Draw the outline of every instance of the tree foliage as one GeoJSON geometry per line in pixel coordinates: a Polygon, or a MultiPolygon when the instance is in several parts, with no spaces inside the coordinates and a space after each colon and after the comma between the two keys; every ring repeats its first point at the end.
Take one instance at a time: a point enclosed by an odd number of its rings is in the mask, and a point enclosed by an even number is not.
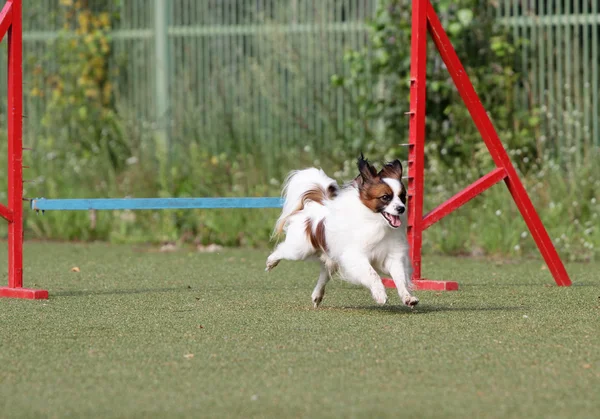
{"type": "MultiPolygon", "coordinates": [[[[371,44],[369,49],[347,52],[345,58],[350,68],[348,75],[334,75],[331,82],[346,93],[347,99],[353,101],[359,117],[349,122],[354,127],[353,134],[361,140],[353,142],[356,149],[375,149],[378,155],[401,156],[403,152],[397,145],[406,142],[408,130],[409,87],[410,61],[411,10],[407,0],[382,0],[374,19],[370,22],[371,44]]],[[[536,153],[535,140],[538,121],[534,114],[515,106],[514,92],[517,85],[525,83],[524,75],[517,72],[517,49],[514,45],[521,40],[511,39],[505,29],[499,26],[495,20],[495,10],[485,0],[441,0],[435,5],[448,34],[471,79],[484,105],[489,112],[503,142],[509,147],[533,158],[536,153]]],[[[458,162],[470,162],[475,157],[484,165],[489,162],[480,137],[434,45],[430,41],[427,58],[427,137],[428,155],[436,157],[442,164],[452,167],[458,162]]]]}

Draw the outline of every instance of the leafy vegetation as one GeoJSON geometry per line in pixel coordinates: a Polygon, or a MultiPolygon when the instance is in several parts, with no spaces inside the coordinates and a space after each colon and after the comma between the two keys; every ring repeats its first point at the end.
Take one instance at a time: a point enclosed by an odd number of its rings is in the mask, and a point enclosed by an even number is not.
{"type": "MultiPolygon", "coordinates": [[[[384,0],[370,25],[370,49],[355,51],[336,51],[345,57],[346,68],[331,74],[330,84],[313,93],[314,102],[306,112],[320,127],[318,132],[302,120],[297,108],[287,106],[263,81],[286,72],[290,94],[300,97],[310,87],[299,63],[316,64],[325,60],[329,50],[313,48],[313,56],[299,56],[293,41],[280,33],[263,40],[271,58],[254,62],[240,74],[238,103],[223,101],[229,123],[215,124],[215,144],[195,134],[194,114],[181,104],[169,152],[158,146],[152,127],[138,123],[134,111],[123,105],[114,84],[120,67],[109,65],[113,51],[111,29],[120,17],[103,9],[93,9],[84,2],[61,1],[63,29],[41,60],[29,95],[47,95],[43,132],[31,139],[36,150],[25,159],[32,168],[34,182],[26,185],[26,196],[69,197],[278,196],[286,171],[310,165],[321,166],[342,182],[355,174],[354,159],[360,150],[377,161],[406,156],[406,150],[397,145],[406,142],[410,31],[410,9],[404,0],[384,0]],[[243,103],[254,94],[272,111],[275,119],[297,121],[303,143],[274,137],[270,143],[256,140],[255,147],[219,147],[224,143],[234,143],[251,131],[243,103]],[[342,95],[349,114],[340,122],[337,102],[324,100],[331,95],[342,95]],[[50,55],[60,66],[44,65],[50,55]]],[[[513,92],[525,82],[518,65],[515,45],[523,41],[509,38],[506,32],[495,24],[493,10],[482,0],[461,0],[436,3],[450,36],[499,132],[560,252],[571,259],[588,260],[599,257],[600,233],[598,228],[600,172],[598,150],[589,147],[577,164],[556,163],[557,157],[571,152],[550,147],[540,138],[538,111],[532,103],[527,109],[518,106],[513,92]]],[[[38,217],[27,211],[26,228],[29,237],[74,240],[109,240],[115,242],[143,242],[216,243],[231,246],[266,246],[277,211],[208,210],[204,211],[124,212],[79,213],[57,212],[38,217]]],[[[432,46],[428,58],[426,209],[430,209],[493,167],[488,154],[443,65],[432,46]]],[[[425,251],[452,254],[529,254],[536,249],[507,191],[500,184],[424,233],[425,251]]],[[[0,141],[0,167],[6,167],[6,141],[0,141]]]]}
{"type": "Polygon", "coordinates": [[[59,10],[62,14],[58,17],[63,24],[57,39],[44,57],[37,57],[38,63],[34,71],[33,86],[30,91],[32,97],[48,95],[45,113],[41,122],[45,129],[42,147],[59,151],[68,150],[69,157],[88,161],[94,159],[106,160],[115,169],[122,168],[126,159],[130,154],[130,147],[123,133],[116,107],[115,91],[113,83],[116,74],[111,74],[109,63],[111,55],[111,32],[115,17],[106,11],[96,12],[83,1],[61,0],[59,10]],[[66,139],[76,139],[68,149],[60,146],[66,139]]]}
{"type": "MultiPolygon", "coordinates": [[[[411,11],[403,0],[388,0],[383,2],[371,24],[371,47],[363,51],[350,51],[344,56],[350,67],[349,76],[333,75],[332,82],[344,91],[360,114],[360,119],[348,121],[354,128],[354,137],[362,137],[354,151],[366,149],[380,155],[403,155],[405,151],[396,146],[405,142],[408,130],[407,112],[409,99],[411,11]],[[351,91],[358,91],[358,95],[352,95],[351,91]]],[[[535,131],[538,121],[530,112],[516,107],[513,95],[516,86],[524,82],[524,76],[517,72],[515,40],[510,39],[504,29],[495,23],[495,10],[486,2],[470,0],[444,1],[439,3],[439,12],[442,19],[449,22],[447,32],[486,108],[491,110],[496,127],[503,141],[509,149],[519,149],[532,159],[536,156],[535,131]]],[[[428,96],[427,101],[427,156],[445,167],[451,168],[469,160],[487,170],[491,161],[467,110],[459,96],[436,48],[430,42],[427,59],[428,96]]],[[[517,161],[521,169],[528,166],[521,161],[517,161]]]]}

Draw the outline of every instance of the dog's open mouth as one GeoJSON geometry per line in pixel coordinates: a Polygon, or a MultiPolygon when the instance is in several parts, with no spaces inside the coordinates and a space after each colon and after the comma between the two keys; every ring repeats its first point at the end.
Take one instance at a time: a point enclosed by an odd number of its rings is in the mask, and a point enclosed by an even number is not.
{"type": "Polygon", "coordinates": [[[384,211],[385,212],[381,212],[382,215],[386,220],[391,227],[396,228],[400,227],[401,225],[401,221],[399,216],[390,214],[384,211]]]}

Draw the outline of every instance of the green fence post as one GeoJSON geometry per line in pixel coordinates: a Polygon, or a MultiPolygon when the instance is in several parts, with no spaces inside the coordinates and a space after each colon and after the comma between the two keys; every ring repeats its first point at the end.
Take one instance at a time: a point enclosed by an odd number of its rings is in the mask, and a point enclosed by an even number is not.
{"type": "Polygon", "coordinates": [[[592,2],[592,16],[595,23],[591,25],[592,31],[592,55],[593,59],[592,66],[592,101],[593,117],[592,115],[593,132],[592,137],[596,145],[600,146],[599,109],[599,81],[600,77],[599,66],[599,60],[600,62],[598,47],[599,41],[598,30],[600,25],[599,21],[600,11],[598,8],[598,2],[592,2]]]}
{"type": "Polygon", "coordinates": [[[155,49],[155,92],[156,96],[155,103],[156,104],[155,115],[157,126],[157,140],[162,152],[168,153],[169,149],[169,132],[168,128],[169,124],[170,99],[169,92],[169,71],[168,48],[168,19],[167,0],[154,0],[154,27],[155,49]]]}

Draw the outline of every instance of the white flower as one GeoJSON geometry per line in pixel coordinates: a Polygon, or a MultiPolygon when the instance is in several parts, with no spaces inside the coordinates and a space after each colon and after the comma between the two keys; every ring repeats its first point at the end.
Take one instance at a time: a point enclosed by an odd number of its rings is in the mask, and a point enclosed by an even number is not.
{"type": "Polygon", "coordinates": [[[523,231],[520,236],[522,237],[520,238],[524,238],[523,239],[527,237],[528,234],[527,231],[523,231]]]}
{"type": "Polygon", "coordinates": [[[502,212],[499,208],[498,210],[496,210],[495,214],[497,215],[495,216],[499,216],[503,213],[502,212]]]}

